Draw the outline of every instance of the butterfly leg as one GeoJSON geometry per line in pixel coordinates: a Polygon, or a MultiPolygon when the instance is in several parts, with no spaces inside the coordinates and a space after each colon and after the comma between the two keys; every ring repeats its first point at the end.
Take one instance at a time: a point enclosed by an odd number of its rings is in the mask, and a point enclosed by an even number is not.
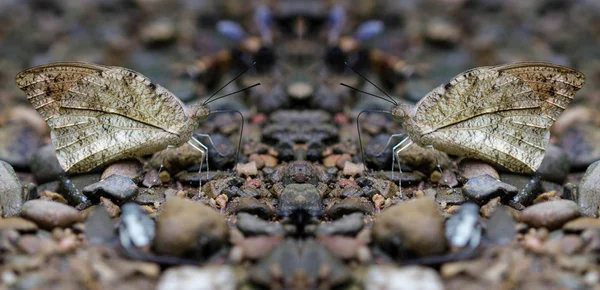
{"type": "MultiPolygon", "coordinates": [[[[413,141],[409,139],[408,135],[399,143],[395,146],[394,146],[393,150],[392,175],[392,180],[393,178],[393,174],[394,160],[397,154],[409,147],[413,144],[413,141]]],[[[402,172],[399,155],[398,158],[398,163],[400,178],[399,185],[399,189],[400,195],[402,194],[401,187],[401,182],[402,172]]]]}
{"type": "MultiPolygon", "coordinates": [[[[194,137],[192,136],[190,141],[187,142],[189,146],[197,150],[203,154],[205,156],[207,164],[207,180],[208,178],[208,170],[209,172],[208,164],[208,148],[194,137]],[[192,141],[196,142],[196,144],[195,145],[192,141]]],[[[204,158],[200,159],[199,173],[200,175],[202,167],[204,159],[204,158]]],[[[199,186],[199,191],[201,192],[202,185],[201,178],[198,179],[200,179],[199,186]]]]}
{"type": "MultiPolygon", "coordinates": [[[[151,185],[148,188],[148,190],[152,188],[156,183],[162,170],[164,167],[164,157],[163,160],[162,159],[161,164],[157,173],[157,177],[153,180],[151,185]]],[[[171,149],[176,147],[172,145],[168,145],[166,149],[167,150],[171,149]]]]}
{"type": "MultiPolygon", "coordinates": [[[[434,155],[436,160],[435,160],[438,170],[439,168],[440,174],[441,174],[443,179],[446,184],[447,185],[448,185],[451,190],[452,188],[452,186],[448,184],[448,182],[446,178],[444,178],[443,170],[442,170],[441,166],[438,161],[437,158],[438,157],[434,155]]],[[[432,145],[428,145],[424,147],[426,148],[430,148],[431,150],[435,150],[435,149],[432,145]]]]}

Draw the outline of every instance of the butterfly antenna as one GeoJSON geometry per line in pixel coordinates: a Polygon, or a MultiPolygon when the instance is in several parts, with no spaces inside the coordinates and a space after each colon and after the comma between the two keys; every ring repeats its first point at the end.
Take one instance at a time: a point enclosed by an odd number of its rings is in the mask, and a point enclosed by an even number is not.
{"type": "MultiPolygon", "coordinates": [[[[362,78],[368,82],[372,85],[389,98],[389,99],[394,105],[398,105],[398,103],[390,96],[383,90],[368,79],[361,74],[346,62],[343,63],[362,78]]],[[[374,95],[370,94],[368,95],[372,95],[372,96],[374,95]]]]}
{"type": "Polygon", "coordinates": [[[225,95],[221,96],[218,97],[209,101],[208,100],[203,103],[203,105],[206,105],[217,100],[239,93],[243,92],[257,86],[261,85],[260,83],[256,83],[256,84],[250,86],[243,89],[239,90],[235,92],[229,93],[225,95]]]}
{"type": "Polygon", "coordinates": [[[391,101],[387,99],[377,95],[364,91],[354,87],[348,85],[344,83],[340,83],[340,85],[365,94],[381,99],[392,104],[393,105],[398,105],[395,101],[391,101]]]}
{"type": "Polygon", "coordinates": [[[204,101],[204,105],[208,103],[216,94],[222,90],[231,83],[238,79],[240,77],[256,65],[256,62],[253,62],[251,65],[238,75],[234,78],[228,82],[220,88],[214,93],[206,100],[204,101]]]}

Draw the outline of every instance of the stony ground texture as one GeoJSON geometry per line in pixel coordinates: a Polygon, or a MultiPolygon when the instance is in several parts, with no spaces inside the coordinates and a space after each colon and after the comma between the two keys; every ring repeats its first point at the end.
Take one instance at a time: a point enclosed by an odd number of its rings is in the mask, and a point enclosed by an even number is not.
{"type": "Polygon", "coordinates": [[[464,1],[335,1],[275,1],[262,5],[257,1],[180,1],[114,0],[84,1],[33,0],[0,2],[0,289],[600,289],[600,87],[600,4],[596,1],[464,1]],[[356,119],[361,110],[390,110],[388,102],[359,94],[339,85],[340,81],[375,94],[383,95],[343,65],[347,61],[400,101],[415,103],[430,90],[468,68],[519,61],[545,61],[577,68],[587,76],[587,83],[554,126],[544,161],[536,176],[514,174],[476,160],[458,158],[432,149],[413,146],[399,154],[402,174],[392,168],[392,151],[386,145],[389,135],[403,133],[402,126],[384,114],[363,113],[360,121],[366,164],[361,155],[356,119]],[[124,160],[80,175],[65,175],[57,162],[47,126],[12,80],[23,68],[54,61],[86,61],[135,69],[189,103],[204,99],[255,60],[258,66],[222,91],[228,93],[259,81],[263,84],[247,93],[211,103],[211,110],[239,110],[245,118],[240,155],[236,158],[241,118],[235,113],[216,114],[200,125],[196,134],[210,134],[213,146],[206,137],[197,136],[209,149],[208,167],[201,153],[186,145],[137,159],[124,160]],[[381,20],[386,29],[375,34],[378,24],[369,20],[381,20]]]}

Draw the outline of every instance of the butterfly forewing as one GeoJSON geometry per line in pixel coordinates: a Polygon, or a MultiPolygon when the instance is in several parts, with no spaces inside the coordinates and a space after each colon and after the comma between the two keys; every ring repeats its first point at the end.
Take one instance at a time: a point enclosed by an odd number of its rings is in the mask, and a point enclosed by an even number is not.
{"type": "Polygon", "coordinates": [[[478,68],[470,70],[455,77],[450,82],[435,89],[417,104],[416,113],[412,121],[418,132],[415,138],[417,143],[432,145],[438,149],[452,154],[483,159],[500,165],[517,172],[528,172],[535,171],[541,163],[549,137],[549,128],[573,98],[575,92],[583,86],[585,79],[581,73],[565,67],[542,63],[519,63],[503,66],[478,68]]]}
{"type": "Polygon", "coordinates": [[[83,63],[55,63],[29,69],[17,75],[16,82],[33,105],[47,121],[51,129],[51,138],[56,150],[59,163],[68,172],[86,172],[100,165],[120,159],[153,153],[165,148],[169,145],[179,145],[187,140],[190,127],[182,102],[165,89],[153,83],[141,74],[122,68],[101,66],[83,63]]]}

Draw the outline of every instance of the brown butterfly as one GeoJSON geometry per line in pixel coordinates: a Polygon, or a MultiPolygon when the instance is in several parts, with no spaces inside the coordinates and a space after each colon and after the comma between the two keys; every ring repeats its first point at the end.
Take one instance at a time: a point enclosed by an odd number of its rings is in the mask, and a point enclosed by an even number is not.
{"type": "Polygon", "coordinates": [[[65,171],[72,173],[86,172],[98,166],[122,159],[136,157],[154,153],[171,146],[178,147],[192,139],[198,142],[191,147],[206,147],[193,137],[192,133],[197,127],[199,122],[205,121],[210,113],[208,103],[224,96],[198,104],[186,106],[172,93],[137,72],[124,68],[76,62],[60,62],[33,67],[17,74],[15,81],[34,107],[43,117],[51,128],[51,138],[60,164],[65,171]]]}
{"type": "Polygon", "coordinates": [[[458,156],[477,158],[519,173],[530,173],[536,171],[542,162],[549,139],[549,128],[573,99],[575,92],[582,88],[585,82],[585,76],[576,70],[563,66],[540,62],[522,62],[497,66],[475,68],[464,72],[451,79],[449,83],[441,85],[422,98],[415,106],[396,103],[389,95],[387,100],[394,105],[390,113],[396,121],[402,122],[409,137],[394,147],[394,153],[407,147],[413,142],[424,147],[431,146],[441,151],[458,156]]]}

